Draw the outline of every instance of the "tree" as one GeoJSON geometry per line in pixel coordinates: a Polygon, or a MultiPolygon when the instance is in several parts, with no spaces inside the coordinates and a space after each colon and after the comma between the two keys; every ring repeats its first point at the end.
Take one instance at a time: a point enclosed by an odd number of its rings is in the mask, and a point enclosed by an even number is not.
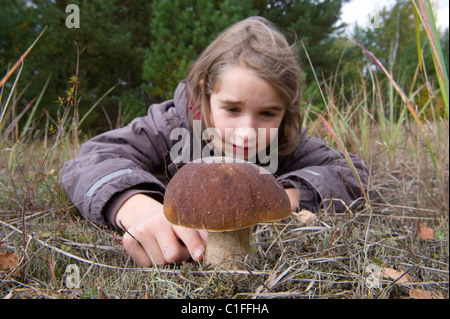
{"type": "Polygon", "coordinates": [[[79,94],[82,98],[79,111],[83,114],[107,91],[119,82],[120,84],[89,117],[85,125],[102,130],[109,125],[104,113],[114,119],[118,112],[118,105],[134,100],[134,109],[144,109],[143,104],[136,102],[143,98],[138,89],[142,80],[143,47],[148,47],[150,40],[150,34],[146,26],[150,18],[150,4],[145,0],[111,0],[84,1],[74,0],[70,2],[79,6],[81,23],[80,28],[67,28],[65,19],[70,14],[66,12],[67,1],[36,0],[30,1],[13,0],[0,3],[0,27],[1,37],[0,48],[1,72],[5,72],[8,63],[14,63],[42,29],[47,26],[46,32],[26,59],[18,90],[30,84],[23,97],[23,106],[41,91],[43,82],[51,75],[51,81],[41,104],[54,116],[58,105],[54,103],[58,96],[63,96],[70,76],[75,73],[76,61],[76,42],[81,50],[85,49],[81,55],[79,69],[80,90],[79,94]]]}
{"type": "MultiPolygon", "coordinates": [[[[6,74],[9,67],[15,63],[42,30],[38,30],[36,26],[38,23],[38,17],[31,12],[27,6],[25,0],[11,0],[5,4],[0,1],[0,77],[6,74]]],[[[35,72],[23,72],[21,84],[24,86],[36,76],[35,72]]],[[[29,62],[35,58],[30,55],[25,63],[27,67],[37,61],[29,62]]],[[[32,87],[27,90],[31,94],[36,95],[38,91],[32,87]]]]}
{"type": "MultiPolygon", "coordinates": [[[[339,18],[342,4],[345,0],[283,0],[279,1],[271,0],[259,0],[247,1],[225,0],[208,1],[178,0],[174,1],[160,0],[154,0],[152,4],[152,17],[150,27],[153,40],[148,50],[146,50],[143,72],[143,79],[147,82],[143,85],[143,89],[158,100],[169,98],[179,81],[183,79],[188,67],[217,34],[230,25],[249,16],[256,15],[262,16],[270,20],[282,29],[291,43],[296,43],[300,47],[300,39],[304,43],[312,59],[316,71],[329,75],[333,70],[340,56],[325,56],[321,54],[328,45],[328,36],[343,27],[335,25],[339,18]]],[[[300,48],[299,55],[309,82],[314,81],[312,70],[308,67],[308,63],[304,51],[300,48]]]]}
{"type": "Polygon", "coordinates": [[[230,0],[216,1],[202,0],[198,1],[190,0],[154,0],[152,4],[152,16],[150,22],[150,32],[153,39],[145,53],[143,69],[143,78],[145,82],[142,87],[147,92],[156,100],[161,100],[171,98],[174,90],[178,83],[185,78],[188,67],[215,37],[220,32],[231,24],[247,17],[256,14],[247,1],[230,0]]]}
{"type": "Polygon", "coordinates": [[[80,14],[80,28],[67,28],[66,23],[68,2],[64,0],[9,0],[0,2],[0,73],[5,74],[9,63],[13,65],[46,25],[46,32],[28,56],[16,91],[23,93],[17,113],[40,93],[47,78],[51,75],[51,80],[40,105],[48,112],[39,112],[43,119],[48,114],[55,120],[58,107],[54,101],[65,94],[70,76],[74,74],[76,63],[76,43],[83,52],[80,58],[79,72],[80,87],[78,96],[82,98],[78,109],[81,116],[107,91],[116,84],[121,83],[90,115],[83,129],[90,128],[94,134],[114,126],[109,124],[107,116],[114,120],[119,108],[132,108],[132,115],[144,113],[147,105],[171,97],[178,82],[185,77],[187,69],[205,47],[224,29],[233,23],[252,15],[261,15],[276,23],[287,35],[291,43],[297,42],[301,61],[310,82],[314,80],[300,44],[301,39],[312,58],[315,69],[320,74],[330,74],[335,68],[339,55],[324,56],[325,48],[329,47],[329,35],[340,28],[335,25],[339,17],[341,5],[345,0],[254,0],[250,1],[230,0],[173,0],[99,0],[93,1],[71,0],[71,4],[78,5],[80,14]]]}
{"type": "Polygon", "coordinates": [[[325,55],[324,53],[334,40],[331,35],[340,31],[345,26],[337,23],[340,17],[342,5],[349,0],[253,0],[253,7],[258,11],[258,15],[264,16],[281,27],[285,32],[292,42],[296,40],[299,51],[299,57],[306,76],[306,82],[310,83],[314,81],[314,75],[300,41],[303,43],[315,70],[319,76],[324,75],[325,78],[333,74],[339,59],[339,55],[325,55]]]}

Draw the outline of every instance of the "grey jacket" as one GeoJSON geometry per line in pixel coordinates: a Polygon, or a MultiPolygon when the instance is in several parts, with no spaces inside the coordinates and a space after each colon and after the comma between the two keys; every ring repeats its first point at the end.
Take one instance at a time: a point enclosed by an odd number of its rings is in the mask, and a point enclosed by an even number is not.
{"type": "MultiPolygon", "coordinates": [[[[174,99],[149,106],[147,116],[137,118],[124,127],[104,133],[93,138],[82,145],[78,157],[67,161],[62,168],[60,180],[64,190],[69,196],[71,200],[87,219],[97,223],[114,225],[114,216],[121,203],[135,193],[144,193],[161,202],[164,198],[165,186],[180,166],[171,160],[170,151],[177,140],[170,140],[170,133],[175,128],[183,128],[190,129],[187,113],[187,102],[184,91],[185,85],[182,81],[175,90],[174,99]]],[[[298,207],[316,211],[320,208],[339,211],[363,198],[363,191],[366,191],[369,178],[365,162],[354,155],[350,155],[361,181],[362,185],[356,180],[341,153],[335,150],[318,138],[308,136],[303,129],[301,141],[296,149],[288,156],[279,156],[278,169],[275,175],[280,183],[286,187],[295,187],[299,193],[300,199],[298,207]]]]}

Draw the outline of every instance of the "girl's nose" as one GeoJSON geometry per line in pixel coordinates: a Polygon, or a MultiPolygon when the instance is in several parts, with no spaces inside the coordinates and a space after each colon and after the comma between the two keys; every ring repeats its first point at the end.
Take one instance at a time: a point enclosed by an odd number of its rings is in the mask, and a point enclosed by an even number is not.
{"type": "Polygon", "coordinates": [[[247,130],[251,131],[252,130],[257,131],[257,126],[256,121],[253,116],[249,115],[244,115],[246,116],[242,116],[238,124],[240,125],[236,126],[243,130],[247,130]]]}
{"type": "Polygon", "coordinates": [[[242,128],[238,127],[233,130],[233,135],[236,142],[238,144],[242,146],[248,146],[249,144],[253,144],[257,139],[257,131],[251,127],[246,128],[242,128]]]}

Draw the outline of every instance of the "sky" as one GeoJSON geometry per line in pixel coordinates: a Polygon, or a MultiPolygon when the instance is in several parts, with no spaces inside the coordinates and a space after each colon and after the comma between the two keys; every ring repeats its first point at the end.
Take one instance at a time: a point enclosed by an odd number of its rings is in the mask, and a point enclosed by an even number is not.
{"type": "MultiPolygon", "coordinates": [[[[367,26],[369,21],[368,17],[378,10],[382,9],[384,7],[391,7],[395,4],[396,0],[352,0],[343,6],[341,19],[345,22],[351,27],[356,22],[361,26],[367,26]]],[[[439,29],[443,30],[449,27],[449,0],[432,0],[432,3],[436,3],[437,7],[436,22],[439,29]]]]}

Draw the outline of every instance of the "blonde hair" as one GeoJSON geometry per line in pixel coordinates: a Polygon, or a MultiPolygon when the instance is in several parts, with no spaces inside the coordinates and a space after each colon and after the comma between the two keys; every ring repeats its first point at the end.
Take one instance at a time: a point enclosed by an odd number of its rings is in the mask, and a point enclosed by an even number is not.
{"type": "Polygon", "coordinates": [[[279,129],[279,135],[280,155],[292,152],[299,142],[301,130],[300,101],[299,87],[301,79],[301,72],[294,49],[288,43],[284,35],[270,22],[266,19],[261,17],[250,17],[227,28],[203,51],[188,71],[186,82],[188,98],[191,110],[190,114],[191,124],[195,114],[201,114],[202,124],[206,127],[212,127],[210,112],[210,96],[214,91],[221,74],[225,68],[232,66],[242,66],[252,71],[258,76],[272,85],[284,102],[286,107],[285,113],[279,129]]]}

